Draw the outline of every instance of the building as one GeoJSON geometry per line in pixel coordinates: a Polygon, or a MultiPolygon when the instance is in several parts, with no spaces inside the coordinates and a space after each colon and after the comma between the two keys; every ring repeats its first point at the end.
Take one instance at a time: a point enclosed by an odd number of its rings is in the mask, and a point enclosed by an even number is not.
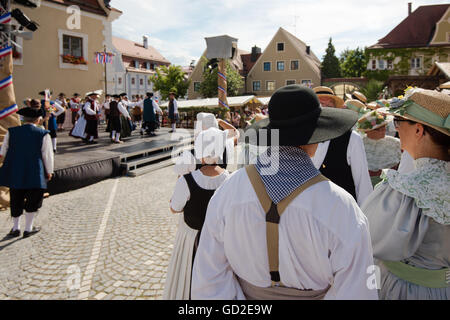
{"type": "Polygon", "coordinates": [[[286,85],[293,84],[298,84],[312,87],[319,86],[321,82],[320,61],[308,46],[302,41],[284,29],[280,27],[264,51],[251,68],[246,78],[246,92],[261,96],[270,96],[276,90],[286,85]]]}
{"type": "Polygon", "coordinates": [[[368,62],[367,70],[369,78],[376,78],[380,80],[385,80],[390,76],[426,76],[427,72],[432,68],[435,62],[446,62],[450,61],[450,4],[420,6],[412,13],[412,4],[408,3],[408,15],[405,19],[383,38],[378,41],[378,43],[367,48],[368,62]]]}
{"type": "MultiPolygon", "coordinates": [[[[26,97],[39,98],[38,93],[48,87],[53,91],[54,95],[63,92],[69,97],[76,92],[82,94],[94,90],[105,89],[105,82],[104,65],[94,63],[95,52],[104,51],[105,45],[108,52],[112,49],[112,21],[118,19],[122,13],[108,5],[109,1],[99,0],[72,1],[66,0],[43,0],[38,8],[31,9],[16,3],[12,4],[12,9],[17,8],[24,12],[31,20],[38,22],[39,27],[33,34],[32,40],[26,40],[20,36],[13,39],[19,46],[14,46],[14,68],[13,77],[17,104],[22,107],[22,102],[26,97]]],[[[107,65],[108,82],[112,82],[112,65],[107,65]]],[[[19,29],[19,24],[13,19],[13,29],[19,29]]]]}
{"type": "Polygon", "coordinates": [[[119,94],[125,91],[130,97],[133,95],[141,95],[145,96],[146,92],[153,91],[153,84],[150,79],[156,72],[156,68],[162,66],[169,66],[171,63],[165,58],[153,47],[149,45],[147,36],[143,36],[143,43],[137,43],[133,41],[115,37],[112,40],[115,49],[118,64],[115,65],[113,93],[119,94]]]}
{"type": "MultiPolygon", "coordinates": [[[[320,65],[320,61],[306,44],[287,31],[280,27],[262,54],[261,49],[256,46],[253,47],[251,52],[247,52],[240,49],[231,62],[232,66],[240,73],[244,81],[244,87],[240,90],[239,95],[247,94],[245,95],[270,96],[276,90],[281,87],[290,84],[301,84],[309,86],[317,86],[321,84],[320,65]]],[[[190,78],[191,82],[188,93],[189,99],[197,99],[201,97],[199,90],[200,85],[202,81],[202,76],[204,68],[204,59],[202,58],[197,64],[190,78]]],[[[202,56],[206,55],[206,51],[202,56]]]]}

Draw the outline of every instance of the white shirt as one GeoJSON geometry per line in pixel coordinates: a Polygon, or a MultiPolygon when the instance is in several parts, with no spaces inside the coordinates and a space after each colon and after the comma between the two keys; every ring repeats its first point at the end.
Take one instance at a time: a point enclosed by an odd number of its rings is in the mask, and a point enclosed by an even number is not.
{"type": "MultiPolygon", "coordinates": [[[[368,171],[367,159],[365,149],[361,136],[354,131],[352,131],[347,150],[347,163],[351,168],[353,180],[355,185],[357,200],[358,204],[361,205],[367,197],[373,190],[373,188],[368,171]]],[[[311,158],[315,167],[320,170],[327,153],[330,141],[319,143],[315,156],[311,158]]]]}
{"type": "MultiPolygon", "coordinates": [[[[377,290],[369,290],[366,284],[369,275],[365,271],[374,264],[372,248],[367,219],[354,200],[346,191],[327,180],[307,189],[290,203],[282,215],[279,226],[279,269],[281,281],[286,286],[301,289],[322,290],[333,284],[324,299],[378,299],[377,290]]],[[[193,267],[191,295],[193,299],[214,299],[219,300],[246,299],[234,274],[258,287],[267,287],[271,286],[266,241],[266,226],[265,215],[244,168],[233,174],[215,193],[209,203],[207,213],[193,267]]]]}
{"type": "Polygon", "coordinates": [[[56,111],[52,110],[52,112],[50,112],[54,115],[53,116],[57,117],[63,113],[65,112],[65,110],[58,101],[57,99],[52,106],[53,107],[54,107],[58,110],[56,111]]]}
{"type": "Polygon", "coordinates": [[[401,157],[400,163],[397,171],[401,173],[407,173],[415,170],[414,160],[410,154],[405,150],[403,150],[401,157]]]}
{"type": "Polygon", "coordinates": [[[84,108],[84,111],[89,115],[97,115],[97,111],[98,109],[97,104],[98,103],[94,102],[94,108],[92,108],[92,106],[90,102],[86,102],[86,103],[83,108],[84,108]]]}
{"type": "Polygon", "coordinates": [[[121,114],[122,112],[122,115],[126,118],[130,118],[130,116],[127,110],[122,103],[122,101],[120,102],[118,102],[118,109],[121,114]]]}
{"type": "MultiPolygon", "coordinates": [[[[175,187],[172,197],[170,201],[172,209],[176,211],[182,211],[190,197],[190,193],[188,185],[185,178],[182,175],[178,180],[175,187]]],[[[226,171],[219,175],[214,177],[205,176],[200,170],[197,170],[191,173],[194,179],[199,186],[201,188],[209,190],[215,190],[228,178],[230,174],[226,171]]]]}
{"type": "Polygon", "coordinates": [[[79,108],[79,104],[75,102],[71,99],[69,102],[70,108],[73,109],[77,109],[79,108]]]}
{"type": "Polygon", "coordinates": [[[107,110],[111,109],[110,108],[110,102],[112,101],[105,101],[103,104],[103,108],[107,110]]]}
{"type": "MultiPolygon", "coordinates": [[[[42,158],[45,169],[45,171],[49,174],[53,174],[54,170],[54,154],[50,135],[46,134],[43,139],[43,141],[41,149],[42,158]]],[[[6,157],[7,152],[9,148],[9,131],[7,131],[0,151],[0,155],[4,158],[6,157]]],[[[31,124],[24,124],[26,125],[30,125],[31,124]]],[[[33,123],[32,125],[35,126],[33,123]]]]}

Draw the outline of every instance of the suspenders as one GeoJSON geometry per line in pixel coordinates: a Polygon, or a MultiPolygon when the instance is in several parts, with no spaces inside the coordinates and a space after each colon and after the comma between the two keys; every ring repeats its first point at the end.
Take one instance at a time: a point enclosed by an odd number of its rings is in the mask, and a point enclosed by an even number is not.
{"type": "Polygon", "coordinates": [[[324,181],[328,181],[328,179],[321,175],[314,177],[298,188],[277,205],[271,200],[266,190],[262,180],[254,165],[250,165],[246,167],[246,171],[259,200],[266,215],[266,237],[268,253],[269,267],[272,283],[272,287],[285,286],[280,282],[279,265],[279,227],[280,217],[291,202],[306,189],[315,184],[324,181]]]}

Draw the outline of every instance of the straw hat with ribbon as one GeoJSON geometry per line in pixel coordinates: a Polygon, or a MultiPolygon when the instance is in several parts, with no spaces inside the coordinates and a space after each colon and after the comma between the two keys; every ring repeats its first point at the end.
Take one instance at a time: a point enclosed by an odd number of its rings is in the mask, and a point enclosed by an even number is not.
{"type": "Polygon", "coordinates": [[[366,132],[371,131],[377,129],[386,125],[393,120],[393,116],[386,114],[386,109],[380,109],[371,111],[365,114],[358,120],[357,124],[357,128],[359,131],[366,132]]]}
{"type": "Polygon", "coordinates": [[[359,115],[360,116],[364,115],[367,111],[365,104],[364,104],[358,100],[356,100],[350,99],[352,100],[347,100],[344,105],[344,108],[357,112],[359,115]]]}
{"type": "Polygon", "coordinates": [[[325,86],[320,86],[313,89],[317,96],[318,97],[327,97],[332,98],[335,102],[337,108],[343,108],[344,104],[344,100],[341,98],[335,95],[334,91],[330,88],[325,86]]]}
{"type": "Polygon", "coordinates": [[[432,90],[428,90],[419,88],[411,88],[407,90],[403,99],[393,98],[390,104],[389,113],[397,117],[399,117],[423,124],[433,128],[449,136],[450,134],[450,96],[444,93],[432,90]]]}
{"type": "Polygon", "coordinates": [[[367,104],[367,108],[374,110],[376,109],[383,108],[387,108],[389,105],[389,101],[385,99],[380,99],[382,100],[377,100],[369,103],[367,104]]]}
{"type": "Polygon", "coordinates": [[[356,91],[351,94],[346,94],[346,98],[349,99],[358,100],[363,103],[365,104],[367,103],[367,99],[365,95],[358,91],[356,91]]]}

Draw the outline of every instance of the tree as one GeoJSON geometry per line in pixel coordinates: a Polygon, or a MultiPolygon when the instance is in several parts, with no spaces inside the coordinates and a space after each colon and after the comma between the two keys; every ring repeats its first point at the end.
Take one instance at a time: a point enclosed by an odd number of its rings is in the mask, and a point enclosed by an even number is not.
{"type": "Polygon", "coordinates": [[[341,73],[343,77],[361,77],[363,73],[367,68],[367,61],[364,50],[358,47],[354,50],[347,49],[341,53],[340,58],[340,65],[341,73]]]}
{"type": "MultiPolygon", "coordinates": [[[[218,97],[218,68],[214,67],[214,63],[211,64],[211,61],[207,61],[206,58],[202,61],[206,61],[205,65],[205,69],[203,73],[203,81],[200,85],[200,92],[204,98],[218,97]],[[213,68],[208,68],[209,64],[213,66],[213,68]]],[[[227,96],[237,96],[240,89],[244,86],[244,82],[241,77],[238,71],[233,68],[227,61],[226,64],[227,90],[227,96]]]]}
{"type": "Polygon", "coordinates": [[[169,65],[171,66],[161,66],[156,69],[156,75],[153,75],[150,80],[154,85],[154,90],[160,92],[163,100],[167,100],[171,91],[177,92],[177,96],[182,97],[186,95],[190,82],[190,80],[185,80],[186,73],[182,71],[181,66],[169,65]]]}
{"type": "Polygon", "coordinates": [[[322,62],[322,74],[323,78],[334,78],[341,77],[341,73],[339,61],[335,54],[335,49],[332,43],[332,38],[330,38],[329,41],[327,50],[322,62]]]}
{"type": "Polygon", "coordinates": [[[361,88],[361,92],[367,97],[368,101],[373,101],[378,99],[381,97],[384,86],[383,82],[372,79],[372,80],[369,81],[365,87],[361,88]]]}

